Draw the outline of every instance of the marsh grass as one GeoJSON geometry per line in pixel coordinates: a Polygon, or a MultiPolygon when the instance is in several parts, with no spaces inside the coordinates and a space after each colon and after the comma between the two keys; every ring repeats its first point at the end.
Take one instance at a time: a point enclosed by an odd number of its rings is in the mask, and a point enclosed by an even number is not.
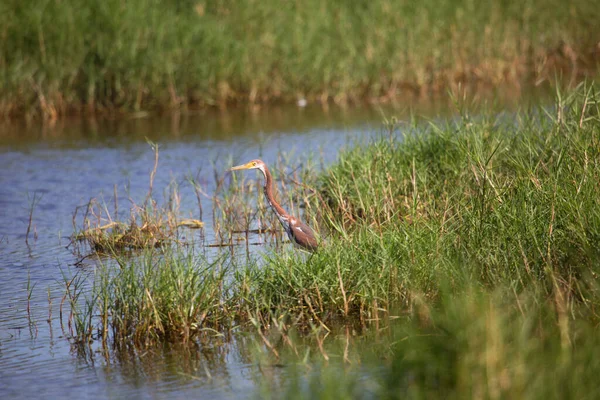
{"type": "Polygon", "coordinates": [[[1,45],[0,50],[0,115],[42,116],[50,120],[69,113],[116,113],[122,111],[136,113],[151,109],[187,109],[192,107],[221,106],[237,102],[253,104],[279,100],[346,104],[365,99],[372,101],[391,101],[412,96],[434,96],[460,84],[482,90],[509,86],[518,91],[559,75],[571,83],[586,75],[597,74],[597,44],[599,11],[593,2],[550,0],[490,2],[475,5],[467,0],[385,1],[352,3],[309,1],[287,3],[244,1],[165,1],[135,0],[126,2],[94,0],[81,4],[72,0],[32,5],[18,0],[6,0],[0,6],[1,45]]]}
{"type": "Polygon", "coordinates": [[[318,304],[316,316],[325,322],[350,310],[360,310],[373,321],[393,321],[381,331],[370,326],[358,358],[348,357],[345,345],[334,335],[322,356],[305,365],[303,356],[287,350],[285,358],[292,366],[277,382],[266,377],[259,392],[263,398],[278,398],[284,386],[283,398],[565,398],[596,397],[599,393],[594,377],[600,370],[595,354],[598,350],[598,259],[597,239],[600,216],[596,201],[600,176],[599,161],[600,98],[595,85],[583,85],[566,96],[558,92],[555,106],[541,113],[519,113],[514,118],[470,118],[464,111],[459,119],[442,127],[432,124],[426,133],[406,132],[401,141],[387,135],[367,148],[343,154],[339,162],[321,176],[321,186],[337,218],[329,223],[346,233],[345,246],[329,246],[307,261],[277,259],[267,276],[253,291],[256,296],[285,293],[271,301],[292,304],[292,298],[298,299],[291,314],[310,313],[310,304],[318,304]],[[337,261],[342,265],[337,287],[334,278],[337,261]]]}
{"type": "Polygon", "coordinates": [[[85,347],[96,339],[104,345],[125,346],[132,343],[140,347],[156,344],[161,340],[188,342],[192,338],[206,331],[211,335],[228,329],[221,324],[231,324],[222,317],[228,316],[223,300],[227,282],[223,279],[227,271],[226,266],[222,259],[211,262],[192,252],[174,251],[169,247],[164,247],[162,252],[147,250],[137,258],[117,257],[116,263],[107,262],[97,266],[93,272],[82,270],[66,281],[72,312],[68,319],[68,325],[78,345],[85,347]]]}
{"type": "MultiPolygon", "coordinates": [[[[256,176],[237,179],[226,171],[214,171],[216,190],[212,200],[214,243],[179,240],[178,227],[204,225],[201,221],[180,218],[180,185],[171,184],[167,190],[170,195],[166,205],[160,207],[154,198],[154,183],[159,157],[158,146],[151,144],[155,155],[155,164],[150,174],[149,189],[141,207],[129,199],[132,205],[128,222],[118,221],[118,196],[115,188],[114,213],[110,213],[107,206],[94,200],[89,203],[82,219],[84,228],[72,235],[75,243],[83,242],[83,247],[74,247],[78,254],[101,255],[91,267],[84,266],[73,274],[65,274],[65,298],[71,310],[67,318],[68,330],[79,353],[88,357],[92,354],[90,344],[99,340],[105,350],[109,344],[116,346],[132,344],[140,349],[164,341],[173,342],[199,340],[206,336],[220,336],[237,323],[246,323],[255,316],[262,317],[251,309],[233,301],[235,291],[233,267],[240,271],[240,266],[234,263],[236,251],[211,253],[210,260],[200,248],[204,246],[217,247],[246,246],[247,258],[243,260],[257,266],[262,263],[251,258],[248,246],[255,244],[272,245],[276,251],[281,249],[284,242],[280,225],[264,202],[261,182],[256,176]],[[250,241],[259,236],[258,244],[250,241]],[[83,253],[89,249],[91,254],[83,253]]],[[[284,204],[288,203],[294,213],[300,212],[292,203],[308,200],[315,190],[300,182],[303,178],[298,170],[290,172],[283,157],[273,167],[284,204]]],[[[194,187],[202,211],[201,197],[207,195],[195,179],[188,177],[187,181],[194,187]]],[[[77,210],[72,220],[77,220],[77,210]]]]}
{"type": "Polygon", "coordinates": [[[447,286],[458,292],[474,284],[491,289],[508,286],[518,292],[532,287],[543,296],[553,298],[567,311],[572,303],[593,307],[597,304],[593,278],[597,273],[600,214],[596,202],[600,179],[598,125],[600,121],[600,109],[595,85],[582,87],[566,97],[558,96],[556,107],[538,115],[518,114],[515,119],[488,117],[472,118],[466,115],[446,126],[431,125],[426,131],[407,132],[401,140],[387,135],[369,146],[342,154],[339,161],[320,176],[321,197],[330,208],[325,221],[333,232],[326,244],[315,254],[304,257],[289,253],[268,258],[267,267],[249,265],[235,277],[241,284],[235,300],[263,316],[263,323],[286,316],[288,323],[303,325],[316,324],[328,329],[330,324],[349,318],[357,318],[364,321],[397,316],[392,310],[411,309],[416,301],[435,305],[443,288],[447,286]]]}
{"type": "MultiPolygon", "coordinates": [[[[594,397],[598,394],[594,378],[600,370],[597,359],[600,297],[598,282],[600,214],[596,199],[600,189],[600,96],[595,85],[589,83],[568,94],[557,93],[555,106],[505,115],[472,117],[458,100],[459,117],[445,124],[391,125],[371,145],[341,153],[338,161],[315,177],[297,176],[302,185],[290,185],[290,174],[274,165],[287,207],[304,201],[306,215],[328,238],[314,254],[275,249],[260,259],[231,264],[209,261],[176,247],[160,247],[161,253],[150,251],[138,260],[119,259],[117,268],[98,269],[91,294],[75,302],[82,315],[81,331],[112,340],[120,347],[132,341],[140,348],[164,339],[193,341],[206,335],[226,334],[241,327],[256,331],[258,347],[267,365],[288,365],[286,373],[273,380],[266,374],[263,396],[277,397],[283,384],[286,397],[402,397],[499,398],[594,397]]],[[[240,229],[251,229],[269,209],[260,206],[262,195],[255,179],[238,173],[222,186],[216,208],[224,216],[237,209],[239,216],[222,225],[222,230],[239,223],[240,229]],[[257,199],[257,206],[243,206],[249,196],[257,199]]]]}

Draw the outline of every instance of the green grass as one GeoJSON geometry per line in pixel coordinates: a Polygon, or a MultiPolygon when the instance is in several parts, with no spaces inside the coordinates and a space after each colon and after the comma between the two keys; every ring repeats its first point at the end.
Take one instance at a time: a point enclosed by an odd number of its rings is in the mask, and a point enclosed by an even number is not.
{"type": "Polygon", "coordinates": [[[323,217],[332,229],[332,236],[321,250],[306,260],[295,256],[277,256],[268,262],[268,268],[250,267],[245,271],[243,299],[268,313],[273,309],[288,312],[307,321],[332,319],[341,316],[374,317],[376,309],[385,314],[396,304],[411,304],[415,296],[433,300],[444,285],[458,289],[475,284],[491,288],[505,285],[519,291],[533,287],[550,297],[563,290],[580,299],[587,298],[600,255],[596,244],[600,238],[600,212],[596,202],[600,179],[600,160],[598,128],[600,119],[596,89],[591,86],[561,100],[558,110],[549,115],[520,114],[515,121],[506,116],[472,119],[466,116],[446,126],[431,125],[427,131],[407,129],[403,140],[384,138],[365,148],[357,148],[341,155],[340,160],[320,177],[323,217]]]}
{"type": "Polygon", "coordinates": [[[539,82],[563,73],[568,80],[597,72],[596,42],[600,12],[593,2],[578,0],[568,3],[557,0],[542,0],[474,3],[466,0],[387,1],[334,2],[306,1],[302,2],[242,1],[158,1],[152,0],[76,2],[72,0],[34,2],[6,0],[0,6],[0,113],[5,116],[42,115],[51,119],[67,113],[128,111],[198,107],[239,102],[294,101],[300,97],[321,101],[394,100],[413,95],[435,94],[460,84],[482,89],[493,89],[499,85],[519,88],[522,82],[539,82]]]}
{"type": "Polygon", "coordinates": [[[399,136],[394,123],[372,144],[344,152],[336,163],[306,183],[319,187],[319,195],[305,198],[309,221],[320,221],[318,230],[326,237],[322,247],[314,255],[287,251],[273,253],[260,262],[245,265],[211,264],[176,247],[162,254],[148,253],[138,260],[119,261],[119,270],[107,269],[95,277],[92,294],[81,300],[82,291],[73,289],[75,309],[81,304],[81,326],[92,337],[94,331],[120,344],[133,340],[138,346],[148,346],[157,340],[192,340],[203,333],[226,332],[233,327],[255,327],[263,350],[275,362],[290,366],[282,378],[274,383],[265,382],[261,396],[277,397],[283,384],[287,397],[478,398],[594,398],[599,394],[593,379],[600,371],[595,355],[598,351],[599,267],[600,210],[597,205],[600,182],[600,97],[595,85],[584,85],[565,96],[558,93],[555,107],[526,111],[513,115],[471,117],[459,103],[460,117],[444,125],[431,123],[401,126],[403,135],[399,136]],[[304,332],[313,344],[304,350],[295,331],[304,332]],[[357,328],[365,336],[356,340],[349,332],[357,328]],[[349,348],[349,341],[363,341],[349,348]],[[334,339],[324,342],[329,331],[334,339]],[[335,334],[346,327],[346,335],[335,334]]]}
{"type": "Polygon", "coordinates": [[[308,203],[308,221],[320,221],[325,243],[317,253],[303,256],[293,253],[274,254],[264,261],[233,269],[225,302],[238,318],[289,314],[298,321],[320,320],[323,324],[341,317],[371,318],[400,304],[410,304],[416,298],[435,299],[442,286],[448,285],[456,289],[476,283],[484,287],[508,285],[518,291],[534,286],[548,295],[564,289],[578,298],[586,298],[589,283],[585,278],[596,273],[595,266],[599,256],[596,244],[600,235],[600,212],[595,204],[600,180],[598,134],[599,115],[595,89],[592,85],[562,99],[552,114],[519,113],[514,120],[505,116],[472,119],[467,116],[445,126],[431,125],[426,129],[405,129],[403,139],[386,136],[366,147],[343,153],[338,162],[318,177],[319,196],[306,197],[304,186],[299,189],[308,203]]]}
{"type": "Polygon", "coordinates": [[[440,301],[433,307],[429,304],[418,305],[410,316],[399,319],[386,328],[376,332],[372,329],[363,339],[345,335],[334,337],[326,348],[328,361],[317,355],[307,362],[289,352],[284,359],[288,366],[280,381],[272,382],[265,378],[258,392],[260,398],[312,398],[329,399],[352,398],[414,399],[427,398],[521,398],[532,399],[555,398],[595,398],[600,394],[594,378],[600,369],[596,354],[599,347],[597,318],[569,309],[563,309],[558,299],[548,299],[533,290],[526,290],[518,294],[507,288],[493,290],[474,288],[464,291],[444,291],[440,301]],[[349,355],[345,357],[348,341],[350,345],[349,355]]]}
{"type": "MultiPolygon", "coordinates": [[[[333,322],[347,313],[385,320],[396,317],[385,330],[368,333],[356,359],[346,360],[335,338],[326,357],[306,368],[293,367],[276,386],[265,380],[260,397],[277,397],[283,385],[285,398],[596,398],[599,393],[593,378],[600,370],[594,355],[598,352],[599,295],[598,277],[600,213],[596,200],[600,182],[600,100],[595,86],[583,86],[565,98],[558,94],[556,108],[538,114],[522,113],[515,119],[482,117],[475,120],[466,116],[445,126],[432,125],[428,132],[407,130],[402,140],[383,138],[368,147],[347,152],[320,179],[324,197],[332,209],[331,227],[345,234],[306,262],[279,258],[260,277],[265,280],[251,290],[258,299],[268,299],[297,316],[312,304],[320,320],[333,322]]],[[[302,360],[288,354],[286,362],[302,366],[302,360]]]]}
{"type": "Polygon", "coordinates": [[[212,333],[225,329],[222,323],[230,325],[232,320],[224,320],[223,316],[229,316],[221,302],[224,296],[226,268],[221,260],[210,262],[192,252],[163,248],[161,255],[150,250],[133,259],[117,256],[116,263],[105,263],[100,265],[91,273],[84,271],[77,272],[72,279],[65,279],[68,297],[73,311],[69,319],[69,325],[74,324],[73,336],[77,343],[86,346],[94,340],[99,340],[105,345],[125,346],[131,343],[141,347],[150,346],[161,341],[186,342],[206,331],[212,333]]]}

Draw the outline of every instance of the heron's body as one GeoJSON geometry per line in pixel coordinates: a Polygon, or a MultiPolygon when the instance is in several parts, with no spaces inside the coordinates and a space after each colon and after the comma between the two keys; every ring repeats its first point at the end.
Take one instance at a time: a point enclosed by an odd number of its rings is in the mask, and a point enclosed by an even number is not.
{"type": "Polygon", "coordinates": [[[259,160],[253,160],[246,164],[231,168],[231,170],[259,169],[263,174],[265,179],[264,186],[264,194],[269,204],[279,220],[291,241],[295,244],[307,250],[313,251],[318,247],[318,243],[312,229],[300,220],[288,214],[275,200],[273,194],[273,184],[270,172],[263,161],[259,160]]]}

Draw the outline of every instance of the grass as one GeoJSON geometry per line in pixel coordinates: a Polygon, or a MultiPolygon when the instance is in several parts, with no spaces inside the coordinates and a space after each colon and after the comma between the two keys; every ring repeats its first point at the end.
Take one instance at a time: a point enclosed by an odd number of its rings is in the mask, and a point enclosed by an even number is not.
{"type": "MultiPolygon", "coordinates": [[[[345,245],[329,247],[306,262],[277,259],[252,292],[258,298],[266,298],[297,315],[308,308],[317,310],[313,321],[335,321],[334,316],[365,315],[371,320],[395,318],[384,340],[367,337],[357,362],[342,355],[340,348],[305,369],[294,367],[274,386],[266,380],[260,396],[277,398],[282,386],[287,388],[282,398],[351,398],[362,397],[393,398],[593,398],[599,394],[593,378],[600,368],[593,355],[598,351],[598,239],[600,215],[595,201],[599,183],[598,129],[600,116],[597,88],[585,85],[565,97],[558,93],[556,107],[545,114],[519,114],[516,119],[482,117],[475,120],[463,113],[461,119],[446,126],[432,125],[428,132],[407,133],[402,140],[383,138],[366,149],[358,149],[342,155],[338,163],[320,178],[324,195],[334,212],[330,225],[346,234],[345,245]]],[[[287,362],[303,364],[292,353],[287,362]]]]}
{"type": "Polygon", "coordinates": [[[311,101],[345,103],[365,100],[384,101],[443,93],[459,84],[481,90],[510,86],[518,91],[522,84],[538,84],[559,74],[572,83],[584,75],[597,75],[598,8],[592,3],[581,0],[568,3],[557,0],[533,0],[523,4],[517,1],[473,3],[465,0],[423,1],[416,5],[409,1],[386,1],[353,3],[308,1],[287,3],[246,1],[241,2],[169,1],[136,0],[126,2],[93,0],[82,5],[72,0],[31,4],[10,0],[0,4],[0,113],[4,116],[42,116],[51,120],[65,114],[131,112],[226,105],[235,102],[255,104],[273,101],[295,101],[303,97],[311,101]]]}
{"type": "Polygon", "coordinates": [[[507,288],[490,289],[472,287],[463,291],[443,291],[436,305],[422,303],[408,316],[395,321],[386,329],[372,330],[361,338],[344,335],[330,339],[327,362],[317,353],[308,363],[289,351],[284,358],[290,366],[277,383],[264,379],[259,391],[261,398],[381,398],[385,399],[406,398],[595,398],[599,393],[593,377],[600,371],[600,365],[594,356],[600,344],[598,338],[597,318],[586,314],[578,314],[581,308],[569,309],[566,314],[559,304],[530,289],[517,293],[507,288]]]}
{"type": "MultiPolygon", "coordinates": [[[[595,397],[598,393],[593,379],[600,367],[594,356],[598,351],[599,261],[600,212],[596,200],[600,187],[600,100],[596,85],[590,84],[564,95],[558,92],[555,107],[525,111],[515,115],[471,116],[458,100],[459,118],[446,124],[404,125],[389,124],[381,137],[368,146],[342,153],[336,163],[303,185],[319,187],[318,193],[306,198],[308,216],[328,237],[317,253],[272,252],[263,261],[240,265],[209,261],[170,247],[131,261],[119,260],[119,269],[106,269],[95,276],[92,293],[74,309],[100,316],[83,326],[88,334],[145,347],[158,340],[193,340],[202,334],[228,333],[232,327],[256,329],[262,348],[276,362],[310,367],[291,367],[275,385],[285,385],[287,397],[411,397],[490,398],[595,397]],[[341,328],[366,331],[360,350],[348,350],[349,334],[345,335],[346,344],[325,337],[341,328]],[[294,331],[309,333],[317,359],[303,352],[294,331]],[[386,330],[386,338],[373,339],[386,330]]],[[[264,395],[274,397],[281,392],[266,382],[264,395]]]]}
{"type": "Polygon", "coordinates": [[[137,258],[116,257],[116,269],[110,262],[98,266],[91,275],[85,271],[77,272],[73,278],[65,279],[68,297],[73,311],[69,319],[69,326],[74,325],[73,337],[77,343],[85,347],[95,340],[100,340],[105,347],[109,343],[119,347],[132,343],[142,347],[164,340],[186,342],[201,332],[221,330],[222,316],[226,315],[222,303],[226,269],[220,261],[210,262],[193,253],[174,252],[167,248],[160,254],[150,251],[137,258]]]}
{"type": "Polygon", "coordinates": [[[590,293],[589,278],[597,274],[596,265],[600,255],[596,245],[600,232],[600,213],[595,203],[600,179],[597,127],[599,119],[596,89],[592,86],[560,100],[555,115],[519,115],[516,121],[505,117],[473,119],[467,117],[443,127],[431,125],[427,132],[407,132],[402,140],[384,138],[367,147],[348,152],[320,178],[323,202],[332,210],[326,215],[334,235],[326,246],[307,260],[292,256],[278,256],[269,261],[269,268],[248,268],[242,280],[248,289],[239,293],[245,302],[255,304],[267,315],[274,309],[278,312],[284,310],[304,321],[328,321],[343,316],[374,318],[401,303],[409,307],[416,297],[434,301],[444,284],[458,289],[473,282],[491,288],[507,285],[518,291],[534,286],[550,297],[564,292],[568,299],[585,299],[590,293]]]}
{"type": "Polygon", "coordinates": [[[73,216],[74,233],[69,246],[82,259],[94,254],[112,254],[119,252],[157,247],[178,241],[178,228],[185,227],[192,229],[199,229],[204,226],[203,222],[197,219],[181,218],[179,211],[179,194],[175,186],[169,187],[169,199],[166,205],[159,206],[153,195],[154,178],[158,167],[159,157],[159,150],[158,145],[149,142],[154,153],[154,165],[150,175],[150,183],[148,193],[140,206],[130,198],[132,205],[126,222],[119,220],[118,197],[116,186],[114,197],[115,211],[111,214],[106,205],[101,203],[96,199],[92,199],[85,207],[85,212],[81,219],[81,228],[77,227],[79,207],[75,212],[73,216]]]}

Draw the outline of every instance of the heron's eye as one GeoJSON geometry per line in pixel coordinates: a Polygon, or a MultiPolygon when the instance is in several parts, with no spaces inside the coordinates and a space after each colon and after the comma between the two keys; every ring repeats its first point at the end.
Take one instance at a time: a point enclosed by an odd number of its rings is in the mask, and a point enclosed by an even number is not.
{"type": "Polygon", "coordinates": [[[258,163],[254,162],[253,161],[252,166],[256,166],[257,164],[258,163]]]}

